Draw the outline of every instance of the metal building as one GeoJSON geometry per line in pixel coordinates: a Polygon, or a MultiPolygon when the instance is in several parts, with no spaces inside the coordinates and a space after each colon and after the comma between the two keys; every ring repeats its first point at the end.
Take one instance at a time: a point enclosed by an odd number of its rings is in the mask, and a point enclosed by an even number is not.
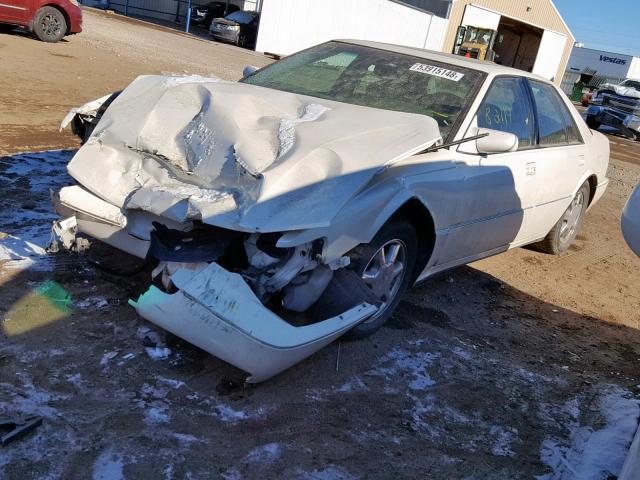
{"type": "Polygon", "coordinates": [[[567,94],[571,93],[576,83],[580,83],[587,90],[595,88],[604,83],[619,83],[628,78],[640,79],[640,58],[628,55],[587,48],[576,45],[573,49],[567,65],[562,84],[563,89],[567,94]]]}
{"type": "Polygon", "coordinates": [[[256,50],[285,55],[331,39],[350,38],[378,41],[449,52],[456,50],[459,27],[477,27],[492,31],[492,45],[497,63],[527,70],[560,83],[574,42],[574,37],[551,0],[262,0],[260,26],[256,50]]]}

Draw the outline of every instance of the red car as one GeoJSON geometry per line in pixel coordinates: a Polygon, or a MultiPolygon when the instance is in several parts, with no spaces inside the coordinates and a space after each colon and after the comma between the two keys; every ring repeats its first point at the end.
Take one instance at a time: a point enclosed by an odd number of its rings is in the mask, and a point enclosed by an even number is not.
{"type": "Polygon", "coordinates": [[[23,27],[32,32],[41,40],[47,42],[57,42],[67,35],[82,32],[82,12],[78,5],[77,0],[0,0],[0,32],[9,31],[18,26],[23,27]]]}

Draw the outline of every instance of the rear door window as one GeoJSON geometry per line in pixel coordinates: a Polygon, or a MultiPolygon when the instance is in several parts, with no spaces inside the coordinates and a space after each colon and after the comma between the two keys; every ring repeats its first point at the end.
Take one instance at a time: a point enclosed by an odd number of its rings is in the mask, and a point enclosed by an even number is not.
{"type": "Polygon", "coordinates": [[[534,98],[536,111],[538,120],[539,138],[539,144],[543,147],[568,145],[582,143],[582,139],[578,129],[569,111],[560,98],[558,93],[554,87],[550,85],[535,81],[529,81],[534,98]]]}
{"type": "Polygon", "coordinates": [[[497,130],[515,134],[519,141],[519,150],[532,147],[535,143],[534,117],[526,86],[522,78],[514,77],[498,77],[492,84],[477,113],[477,119],[478,127],[497,130]]]}

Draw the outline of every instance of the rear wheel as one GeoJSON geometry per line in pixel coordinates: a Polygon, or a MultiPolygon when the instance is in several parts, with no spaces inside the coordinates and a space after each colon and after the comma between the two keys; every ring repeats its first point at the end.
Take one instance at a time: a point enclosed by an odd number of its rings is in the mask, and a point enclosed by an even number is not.
{"type": "Polygon", "coordinates": [[[376,314],[364,322],[355,327],[344,336],[348,339],[358,339],[367,337],[379,329],[392,315],[402,296],[408,288],[413,277],[413,270],[417,253],[418,244],[416,232],[409,220],[402,216],[386,224],[376,235],[370,244],[357,246],[351,253],[352,268],[360,275],[364,282],[374,293],[381,303],[376,314]]]}
{"type": "Polygon", "coordinates": [[[544,252],[557,255],[567,250],[573,242],[581,225],[584,215],[588,205],[590,194],[590,187],[588,182],[585,182],[578,191],[563,215],[541,243],[538,245],[544,252]]]}
{"type": "Polygon", "coordinates": [[[46,42],[57,42],[63,38],[67,32],[67,24],[63,14],[56,8],[50,6],[46,6],[37,11],[34,22],[33,31],[39,40],[46,42]]]}
{"type": "Polygon", "coordinates": [[[595,130],[596,130],[601,126],[601,122],[597,121],[594,116],[587,116],[586,118],[586,122],[589,128],[595,130]]]}

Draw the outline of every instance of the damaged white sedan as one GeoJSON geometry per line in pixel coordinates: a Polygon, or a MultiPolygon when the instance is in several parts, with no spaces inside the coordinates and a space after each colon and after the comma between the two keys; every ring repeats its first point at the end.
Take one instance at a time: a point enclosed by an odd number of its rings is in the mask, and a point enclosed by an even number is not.
{"type": "Polygon", "coordinates": [[[68,171],[78,183],[53,194],[55,208],[64,219],[53,227],[64,246],[74,249],[78,232],[155,263],[153,286],[132,304],[144,318],[251,374],[247,381],[260,382],[278,373],[342,335],[358,338],[374,333],[389,318],[407,288],[437,272],[533,242],[553,254],[566,250],[574,239],[585,212],[605,192],[609,147],[604,135],[589,130],[576,111],[553,84],[524,72],[429,51],[360,41],[333,41],[312,48],[250,73],[238,83],[195,77],[141,76],[122,91],[73,110],[65,120],[86,141],[69,164],[68,171]]]}

